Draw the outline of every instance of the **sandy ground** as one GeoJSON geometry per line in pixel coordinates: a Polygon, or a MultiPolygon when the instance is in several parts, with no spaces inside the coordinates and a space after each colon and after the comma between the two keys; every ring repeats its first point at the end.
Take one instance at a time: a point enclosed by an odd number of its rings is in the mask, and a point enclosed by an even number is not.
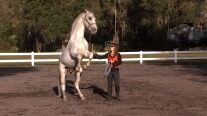
{"type": "Polygon", "coordinates": [[[74,93],[74,87],[73,85],[74,77],[71,73],[67,75],[67,92],[68,102],[63,102],[61,98],[56,98],[57,94],[57,86],[58,72],[57,65],[48,65],[32,67],[26,66],[10,67],[0,66],[0,116],[73,116],[71,115],[78,116],[207,116],[207,64],[203,63],[197,64],[161,64],[157,63],[153,64],[138,64],[134,63],[128,64],[124,63],[120,68],[121,78],[121,101],[114,100],[109,102],[105,100],[107,93],[107,86],[106,79],[102,76],[105,69],[105,64],[92,64],[89,69],[83,73],[80,86],[82,92],[86,98],[86,101],[81,101],[79,97],[74,93]]]}

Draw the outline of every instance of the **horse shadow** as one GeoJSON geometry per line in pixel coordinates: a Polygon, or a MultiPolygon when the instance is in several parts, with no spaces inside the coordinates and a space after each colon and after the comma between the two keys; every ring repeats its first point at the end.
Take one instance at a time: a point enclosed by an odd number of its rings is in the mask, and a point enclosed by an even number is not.
{"type": "Polygon", "coordinates": [[[107,98],[108,94],[105,90],[95,85],[90,85],[92,86],[85,88],[88,89],[92,89],[93,93],[93,94],[97,94],[102,97],[105,98],[107,98]]]}
{"type": "MultiPolygon", "coordinates": [[[[77,91],[74,86],[74,82],[70,80],[66,80],[66,91],[67,93],[72,95],[76,95],[77,91]]],[[[53,87],[53,90],[57,96],[58,94],[58,87],[56,86],[57,87],[53,87]]]]}
{"type": "MultiPolygon", "coordinates": [[[[107,98],[108,94],[105,90],[95,85],[91,85],[91,86],[83,88],[80,87],[80,89],[92,90],[93,94],[97,94],[102,97],[105,98],[107,98]]],[[[74,82],[70,80],[67,80],[66,83],[66,92],[69,94],[76,96],[78,96],[78,93],[75,87],[74,86],[74,82]]],[[[57,87],[53,87],[53,90],[57,96],[58,94],[58,87],[56,86],[57,87]]]]}

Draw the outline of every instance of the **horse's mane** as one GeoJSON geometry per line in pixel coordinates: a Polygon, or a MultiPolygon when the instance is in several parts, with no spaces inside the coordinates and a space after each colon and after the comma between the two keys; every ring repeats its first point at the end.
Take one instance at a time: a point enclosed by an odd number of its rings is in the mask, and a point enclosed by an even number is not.
{"type": "Polygon", "coordinates": [[[84,13],[81,13],[75,20],[72,25],[71,29],[71,33],[72,31],[75,27],[79,20],[82,16],[84,13]]]}

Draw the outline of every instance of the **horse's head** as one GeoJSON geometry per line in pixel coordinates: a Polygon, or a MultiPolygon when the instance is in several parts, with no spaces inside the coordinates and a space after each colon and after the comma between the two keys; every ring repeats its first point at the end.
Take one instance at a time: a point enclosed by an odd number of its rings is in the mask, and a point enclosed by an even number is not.
{"type": "Polygon", "coordinates": [[[86,9],[84,14],[85,14],[84,26],[89,29],[89,31],[93,34],[95,34],[97,31],[96,19],[93,13],[87,10],[86,9]]]}

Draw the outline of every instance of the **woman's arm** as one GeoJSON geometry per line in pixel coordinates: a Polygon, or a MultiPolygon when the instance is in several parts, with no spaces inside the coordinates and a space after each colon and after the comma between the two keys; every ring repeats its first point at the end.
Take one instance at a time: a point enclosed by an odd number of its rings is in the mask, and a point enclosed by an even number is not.
{"type": "Polygon", "coordinates": [[[109,53],[107,53],[103,55],[99,55],[96,53],[94,53],[94,57],[92,58],[97,59],[103,59],[107,58],[108,54],[109,53]]]}
{"type": "Polygon", "coordinates": [[[118,59],[119,60],[114,62],[114,66],[117,66],[122,64],[122,58],[120,53],[117,54],[118,58],[118,59]]]}

